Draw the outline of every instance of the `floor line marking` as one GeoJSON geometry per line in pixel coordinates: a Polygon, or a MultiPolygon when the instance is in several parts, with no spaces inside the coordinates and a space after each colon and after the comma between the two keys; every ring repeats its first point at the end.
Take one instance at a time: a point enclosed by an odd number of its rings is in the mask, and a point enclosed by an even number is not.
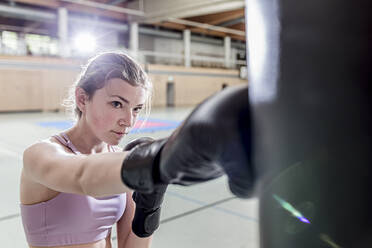
{"type": "MultiPolygon", "coordinates": [[[[231,200],[236,199],[235,195],[234,197],[230,197],[210,203],[198,208],[182,213],[162,220],[160,220],[160,224],[164,224],[166,223],[183,217],[203,210],[220,204],[231,200]]],[[[116,240],[117,238],[118,237],[114,236],[113,235],[112,240],[116,240]]],[[[196,201],[193,202],[199,202],[198,200],[192,199],[196,201]]],[[[177,194],[176,192],[175,194],[177,194]]]]}
{"type": "Polygon", "coordinates": [[[213,207],[222,203],[224,203],[231,200],[237,198],[235,197],[230,197],[214,202],[213,202],[209,204],[205,204],[204,206],[197,208],[191,210],[174,216],[170,217],[160,221],[161,224],[169,222],[194,213],[213,207]]]}
{"type": "Polygon", "coordinates": [[[6,216],[0,217],[0,222],[3,221],[19,217],[21,215],[18,213],[16,214],[14,214],[6,216]]]}
{"type": "MultiPolygon", "coordinates": [[[[257,222],[259,220],[253,217],[247,216],[225,208],[215,206],[219,204],[215,204],[210,206],[211,208],[225,213],[243,218],[250,221],[257,222]]],[[[177,197],[181,199],[201,205],[205,206],[206,205],[211,205],[202,201],[185,196],[184,195],[173,192],[167,192],[167,194],[177,197]]],[[[233,199],[237,199],[237,197],[233,197],[229,198],[225,198],[230,200],[233,199]]],[[[221,203],[223,203],[222,201],[221,203]]]]}

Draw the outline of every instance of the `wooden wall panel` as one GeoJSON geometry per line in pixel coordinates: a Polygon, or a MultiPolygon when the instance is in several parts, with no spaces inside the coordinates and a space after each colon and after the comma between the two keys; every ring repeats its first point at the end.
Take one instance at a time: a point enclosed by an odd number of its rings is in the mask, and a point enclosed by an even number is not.
{"type": "Polygon", "coordinates": [[[175,106],[194,106],[209,96],[221,90],[223,84],[230,86],[240,84],[248,84],[247,80],[239,79],[239,70],[228,70],[208,68],[189,68],[177,66],[153,65],[149,65],[147,69],[151,79],[153,80],[155,87],[155,98],[153,101],[153,106],[166,106],[166,86],[167,82],[173,82],[175,87],[175,106]]]}
{"type": "MultiPolygon", "coordinates": [[[[58,59],[53,59],[22,57],[0,57],[0,112],[9,111],[23,111],[38,110],[43,111],[64,110],[62,103],[63,99],[67,97],[68,91],[78,75],[81,61],[77,61],[58,59]]],[[[175,106],[194,106],[210,95],[222,89],[223,84],[231,85],[244,84],[248,82],[239,78],[239,71],[235,70],[229,70],[202,68],[189,68],[177,66],[151,65],[147,65],[148,74],[154,85],[154,93],[152,102],[154,107],[164,107],[167,103],[167,82],[173,82],[175,93],[175,106]]]]}
{"type": "Polygon", "coordinates": [[[69,91],[74,81],[77,76],[78,72],[68,71],[42,71],[43,79],[43,86],[42,86],[44,93],[43,100],[44,98],[43,111],[54,110],[64,110],[64,107],[62,105],[63,100],[68,97],[69,91]]]}
{"type": "Polygon", "coordinates": [[[43,97],[41,75],[39,72],[35,71],[11,70],[0,70],[0,110],[3,111],[31,110],[41,110],[43,103],[43,97]]]}
{"type": "Polygon", "coordinates": [[[55,70],[39,70],[5,69],[0,69],[0,111],[23,111],[38,110],[42,111],[55,110],[60,110],[64,108],[61,105],[63,98],[67,96],[68,89],[71,85],[77,73],[69,71],[55,70]]]}
{"type": "Polygon", "coordinates": [[[159,75],[149,74],[150,80],[152,81],[153,85],[153,91],[152,106],[154,106],[161,107],[166,106],[166,85],[168,78],[168,76],[166,75],[159,75]]]}

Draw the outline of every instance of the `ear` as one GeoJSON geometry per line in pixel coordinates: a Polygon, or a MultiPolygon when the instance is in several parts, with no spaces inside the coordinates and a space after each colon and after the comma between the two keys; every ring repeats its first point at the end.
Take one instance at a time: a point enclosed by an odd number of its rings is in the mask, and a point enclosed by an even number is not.
{"type": "Polygon", "coordinates": [[[82,113],[84,113],[86,108],[86,105],[88,100],[88,96],[85,91],[85,90],[80,87],[76,87],[75,93],[75,97],[76,105],[82,113]]]}

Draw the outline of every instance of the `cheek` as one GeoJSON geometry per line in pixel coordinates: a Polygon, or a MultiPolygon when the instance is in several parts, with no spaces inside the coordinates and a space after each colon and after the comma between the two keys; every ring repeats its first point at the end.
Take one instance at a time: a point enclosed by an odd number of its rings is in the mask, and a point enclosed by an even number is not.
{"type": "Polygon", "coordinates": [[[90,111],[91,114],[89,120],[94,129],[102,130],[112,125],[115,121],[115,111],[106,107],[91,106],[93,107],[92,111],[90,111]]]}

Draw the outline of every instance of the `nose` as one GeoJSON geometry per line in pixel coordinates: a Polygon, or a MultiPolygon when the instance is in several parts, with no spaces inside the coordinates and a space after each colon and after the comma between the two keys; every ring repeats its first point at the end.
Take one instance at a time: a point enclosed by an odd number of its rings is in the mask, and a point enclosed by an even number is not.
{"type": "Polygon", "coordinates": [[[120,126],[131,127],[132,127],[134,121],[133,114],[131,109],[124,108],[124,109],[121,116],[120,115],[119,124],[120,126]]]}

